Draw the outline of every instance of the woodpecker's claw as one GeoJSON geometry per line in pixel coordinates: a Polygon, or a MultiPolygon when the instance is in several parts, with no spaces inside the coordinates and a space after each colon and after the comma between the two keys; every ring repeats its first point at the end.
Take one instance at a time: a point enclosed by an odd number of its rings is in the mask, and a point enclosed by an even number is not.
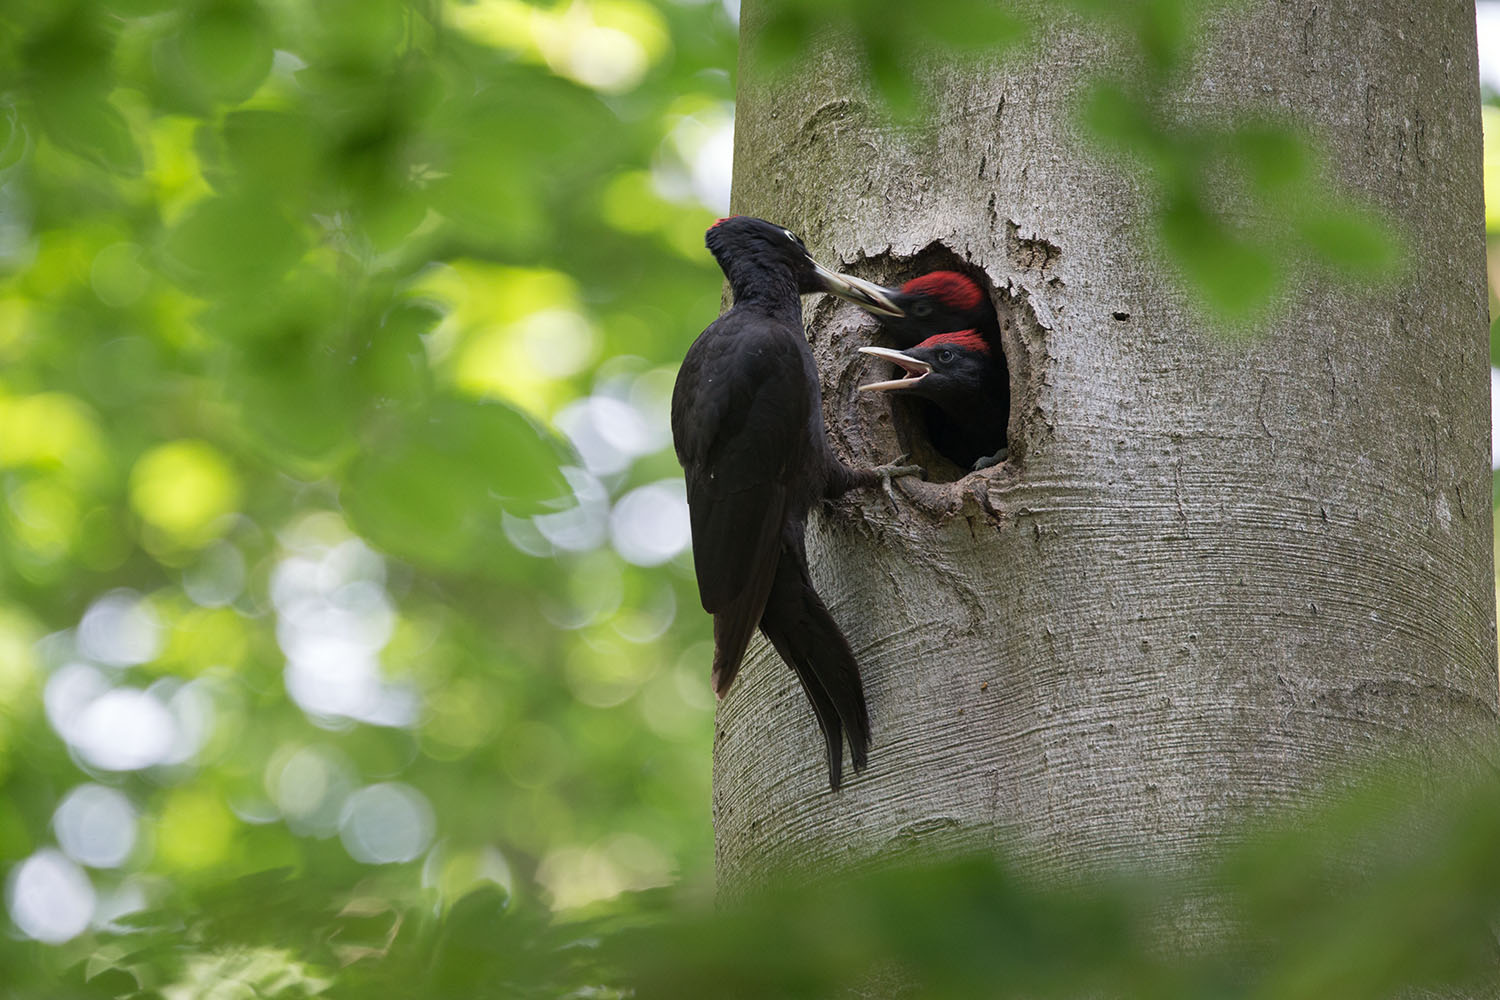
{"type": "Polygon", "coordinates": [[[899,506],[892,483],[895,478],[914,475],[925,477],[925,469],[920,465],[900,464],[908,458],[908,454],[902,454],[892,463],[876,467],[869,471],[878,477],[887,496],[891,503],[893,514],[899,512],[899,506]]]}
{"type": "Polygon", "coordinates": [[[999,449],[995,454],[982,457],[975,461],[970,471],[977,471],[991,467],[1007,460],[1010,447],[1006,446],[999,449]]]}

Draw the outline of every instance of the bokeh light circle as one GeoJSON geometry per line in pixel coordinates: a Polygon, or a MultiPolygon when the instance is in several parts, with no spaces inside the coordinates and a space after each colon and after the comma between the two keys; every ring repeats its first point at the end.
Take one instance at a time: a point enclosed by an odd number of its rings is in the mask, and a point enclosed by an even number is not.
{"type": "Polygon", "coordinates": [[[67,794],[55,810],[53,817],[53,829],[64,852],[76,862],[95,868],[114,868],[124,863],[134,848],[137,837],[137,813],[127,796],[118,790],[97,784],[84,784],[75,788],[67,794]]]}
{"type": "Polygon", "coordinates": [[[118,667],[131,666],[151,661],[158,655],[161,644],[161,625],[156,616],[139,596],[131,591],[119,590],[106,595],[93,603],[86,611],[79,625],[77,638],[79,651],[95,662],[118,667]]]}
{"type": "Polygon", "coordinates": [[[433,810],[424,795],[411,786],[397,782],[386,782],[367,786],[353,793],[345,802],[340,821],[340,836],[345,847],[356,860],[372,864],[383,864],[412,861],[426,851],[433,838],[434,826],[433,810]]]}
{"type": "Polygon", "coordinates": [[[610,520],[611,539],[615,549],[626,561],[643,566],[654,566],[668,561],[686,548],[690,542],[689,514],[681,481],[663,481],[636,488],[620,499],[613,509],[610,520]]]}
{"type": "Polygon", "coordinates": [[[176,723],[171,713],[160,700],[148,692],[123,687],[109,690],[93,700],[79,714],[74,748],[87,763],[104,770],[115,771],[137,770],[164,762],[170,755],[177,740],[176,723]]]}
{"type": "Polygon", "coordinates": [[[56,848],[45,848],[34,853],[12,871],[7,887],[7,906],[14,925],[28,937],[48,943],[62,943],[82,933],[88,926],[94,912],[97,897],[91,882],[82,869],[56,848]]]}

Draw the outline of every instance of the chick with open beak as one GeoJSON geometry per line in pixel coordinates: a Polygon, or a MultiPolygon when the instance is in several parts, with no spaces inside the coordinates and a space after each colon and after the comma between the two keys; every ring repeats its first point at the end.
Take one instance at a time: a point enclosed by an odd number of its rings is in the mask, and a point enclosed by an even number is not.
{"type": "Polygon", "coordinates": [[[1008,416],[1008,374],[1002,358],[977,331],[966,330],[935,335],[904,351],[878,347],[861,347],[859,352],[894,363],[901,371],[901,377],[864,384],[859,390],[899,393],[923,399],[932,413],[926,422],[930,440],[940,453],[964,469],[978,469],[1003,461],[1008,453],[1006,439],[1008,416]]]}

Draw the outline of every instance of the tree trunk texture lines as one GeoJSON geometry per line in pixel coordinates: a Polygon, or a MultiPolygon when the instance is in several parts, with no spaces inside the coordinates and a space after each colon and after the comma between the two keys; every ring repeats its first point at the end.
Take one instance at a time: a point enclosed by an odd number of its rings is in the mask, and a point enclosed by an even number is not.
{"type": "MultiPolygon", "coordinates": [[[[939,105],[923,127],[905,132],[883,123],[845,46],[821,37],[800,76],[770,79],[741,57],[733,207],[797,228],[819,259],[889,283],[952,260],[980,266],[997,288],[1012,371],[1011,461],[956,483],[899,483],[900,508],[875,491],[816,514],[808,538],[814,579],[862,663],[875,733],[869,768],[835,795],[828,792],[817,726],[794,677],[760,637],[716,719],[714,814],[721,891],[732,897],[776,871],[823,873],[905,851],[999,845],[1029,865],[1078,877],[1112,863],[1184,871],[1235,817],[1314,796],[1326,778],[1403,752],[1418,770],[1437,768],[1443,746],[1481,756],[1496,729],[1497,693],[1489,458],[1488,338],[1474,14],[1471,0],[1282,0],[1241,5],[1216,17],[1171,109],[1185,122],[1211,122],[1256,109],[1293,114],[1324,144],[1336,182],[1386,212],[1406,238],[1410,263],[1394,281],[1361,288],[1304,268],[1289,298],[1255,336],[1228,337],[1200,317],[1152,251],[1146,188],[1078,136],[1073,112],[1080,89],[1118,54],[1098,29],[1060,24],[1031,49],[986,66],[927,68],[939,105]]],[[[875,465],[907,449],[886,399],[854,390],[885,370],[853,349],[881,340],[872,322],[844,303],[807,301],[830,431],[847,459],[875,465]]],[[[749,50],[764,10],[746,0],[741,50],[749,50]]]]}

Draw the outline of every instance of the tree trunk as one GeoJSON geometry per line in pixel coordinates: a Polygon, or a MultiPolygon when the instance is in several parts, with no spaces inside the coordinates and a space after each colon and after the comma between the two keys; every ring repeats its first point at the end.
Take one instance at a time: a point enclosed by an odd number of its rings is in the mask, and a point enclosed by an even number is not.
{"type": "MultiPolygon", "coordinates": [[[[1430,771],[1445,746],[1478,755],[1495,730],[1497,702],[1480,128],[1472,0],[1283,0],[1239,6],[1218,18],[1176,96],[1177,112],[1196,121],[1266,108],[1306,121],[1329,154],[1337,183],[1385,211],[1407,241],[1409,268],[1394,280],[1364,289],[1309,270],[1256,336],[1229,338],[1198,314],[1152,251],[1143,188],[1078,137],[1072,112],[1081,86],[1113,56],[1099,31],[1061,27],[1000,66],[931,68],[938,104],[926,128],[904,133],[881,123],[849,51],[835,38],[819,38],[801,76],[773,79],[742,59],[735,154],[734,209],[798,228],[818,258],[889,284],[947,262],[970,261],[998,288],[1013,386],[1010,461],[956,483],[902,484],[899,510],[877,491],[823,511],[809,533],[813,578],[862,663],[875,733],[869,768],[837,794],[828,792],[816,722],[792,674],[759,639],[717,718],[713,805],[721,889],[732,897],[776,871],[824,872],[914,846],[923,851],[991,844],[1065,875],[1122,863],[1183,872],[1237,815],[1316,796],[1325,776],[1404,753],[1430,771]]],[[[809,312],[831,434],[855,463],[891,461],[914,440],[899,408],[854,388],[883,371],[853,348],[878,340],[873,323],[848,306],[820,300],[809,312]]],[[[765,11],[746,0],[742,42],[747,50],[765,11]]]]}

